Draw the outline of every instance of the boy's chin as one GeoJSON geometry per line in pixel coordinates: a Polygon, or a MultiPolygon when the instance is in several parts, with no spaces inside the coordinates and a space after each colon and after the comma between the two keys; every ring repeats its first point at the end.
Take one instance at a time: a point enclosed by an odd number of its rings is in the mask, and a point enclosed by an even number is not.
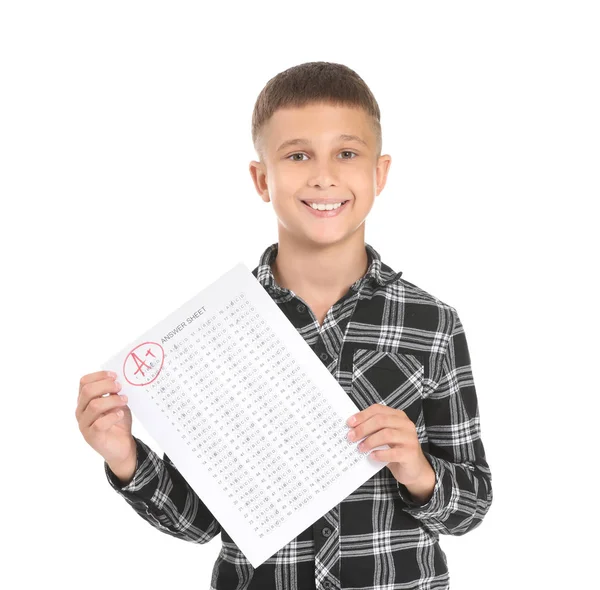
{"type": "Polygon", "coordinates": [[[297,236],[296,240],[299,244],[303,244],[317,248],[324,248],[342,244],[349,241],[353,233],[343,229],[338,229],[330,232],[314,232],[308,231],[304,232],[300,232],[297,236]]]}

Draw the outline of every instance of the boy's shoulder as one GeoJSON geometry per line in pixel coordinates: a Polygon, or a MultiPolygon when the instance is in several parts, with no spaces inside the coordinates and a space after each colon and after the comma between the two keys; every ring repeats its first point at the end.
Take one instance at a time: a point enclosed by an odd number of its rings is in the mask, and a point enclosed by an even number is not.
{"type": "Polygon", "coordinates": [[[457,313],[455,308],[435,295],[403,277],[403,271],[397,272],[384,262],[376,251],[370,246],[370,251],[374,253],[376,262],[372,265],[376,268],[373,275],[383,296],[397,306],[405,305],[405,312],[413,317],[443,314],[447,317],[457,313]]]}
{"type": "MultiPolygon", "coordinates": [[[[405,298],[412,300],[421,304],[431,305],[448,310],[455,310],[455,308],[435,295],[415,284],[403,278],[399,278],[395,283],[400,285],[396,287],[396,291],[399,287],[403,292],[405,298]]],[[[393,287],[394,283],[393,283],[387,287],[393,287]]]]}
{"type": "MultiPolygon", "coordinates": [[[[379,287],[381,294],[386,301],[387,310],[382,314],[389,317],[402,317],[404,327],[417,330],[427,331],[438,334],[440,333],[449,334],[454,330],[460,321],[455,307],[430,292],[400,276],[403,273],[396,273],[396,278],[379,287]]],[[[387,265],[382,263],[382,273],[387,265]]]]}

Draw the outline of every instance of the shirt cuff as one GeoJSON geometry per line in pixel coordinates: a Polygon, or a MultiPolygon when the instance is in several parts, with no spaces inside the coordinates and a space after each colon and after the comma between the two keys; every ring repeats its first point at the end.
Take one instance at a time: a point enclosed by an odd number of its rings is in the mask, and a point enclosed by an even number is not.
{"type": "Polygon", "coordinates": [[[431,496],[427,502],[422,504],[414,500],[405,485],[396,480],[398,492],[400,497],[406,505],[405,511],[415,518],[428,518],[440,516],[446,508],[443,481],[447,471],[444,461],[431,454],[426,451],[422,451],[431,465],[435,474],[435,485],[431,496]]]}
{"type": "Polygon", "coordinates": [[[124,485],[115,474],[111,470],[106,461],[104,461],[104,465],[105,473],[110,484],[117,492],[135,492],[139,490],[142,484],[140,480],[140,470],[139,468],[149,454],[149,448],[139,439],[133,436],[136,446],[136,467],[131,481],[124,485]]]}

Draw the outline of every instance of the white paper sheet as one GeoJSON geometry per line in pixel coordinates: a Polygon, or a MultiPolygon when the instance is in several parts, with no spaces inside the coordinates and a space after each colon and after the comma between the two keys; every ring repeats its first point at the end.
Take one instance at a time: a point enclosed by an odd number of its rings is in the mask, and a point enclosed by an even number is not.
{"type": "Polygon", "coordinates": [[[348,442],[346,419],[360,410],[244,264],[240,263],[102,365],[103,369],[116,372],[133,414],[149,432],[255,568],[296,537],[386,465],[357,450],[358,442],[348,442]]]}

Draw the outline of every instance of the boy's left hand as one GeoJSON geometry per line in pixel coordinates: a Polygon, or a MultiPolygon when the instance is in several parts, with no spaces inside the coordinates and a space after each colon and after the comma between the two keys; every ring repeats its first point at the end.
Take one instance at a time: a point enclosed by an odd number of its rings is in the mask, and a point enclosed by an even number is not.
{"type": "Polygon", "coordinates": [[[349,418],[347,423],[355,434],[354,438],[349,438],[352,442],[365,438],[357,447],[363,454],[376,447],[387,444],[390,448],[372,451],[369,456],[380,461],[390,461],[386,466],[397,480],[406,486],[416,486],[436,476],[432,467],[423,453],[417,434],[416,427],[404,411],[376,403],[349,418]],[[357,420],[352,423],[352,417],[357,420]]]}

